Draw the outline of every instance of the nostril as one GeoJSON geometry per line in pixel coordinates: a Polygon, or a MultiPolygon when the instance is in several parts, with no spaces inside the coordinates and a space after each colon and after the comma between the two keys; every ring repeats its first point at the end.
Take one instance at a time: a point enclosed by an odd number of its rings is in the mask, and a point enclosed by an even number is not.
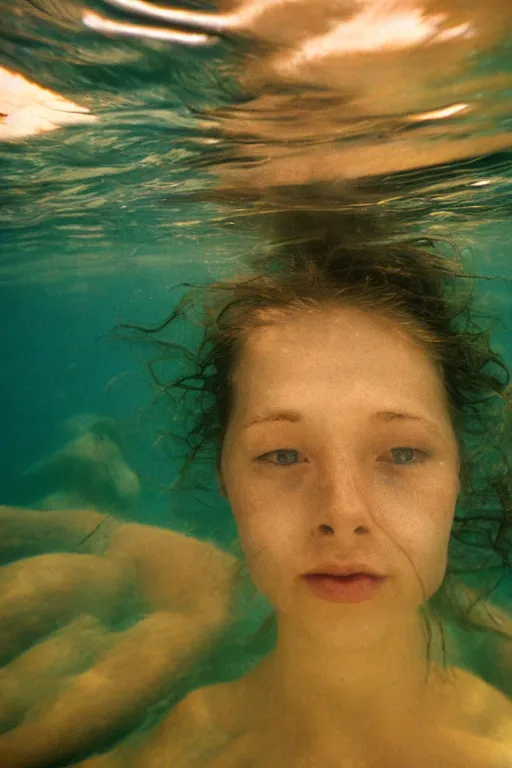
{"type": "Polygon", "coordinates": [[[334,532],[333,528],[331,526],[324,524],[320,525],[320,527],[321,533],[329,533],[333,534],[334,532]]]}
{"type": "Polygon", "coordinates": [[[355,529],[355,533],[359,535],[369,533],[369,529],[365,526],[359,526],[355,529]]]}

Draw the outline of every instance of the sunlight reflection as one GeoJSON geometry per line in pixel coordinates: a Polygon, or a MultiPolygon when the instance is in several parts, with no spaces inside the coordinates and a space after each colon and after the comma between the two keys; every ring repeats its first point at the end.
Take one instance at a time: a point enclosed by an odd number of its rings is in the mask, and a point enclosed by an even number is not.
{"type": "Polygon", "coordinates": [[[0,140],[10,140],[23,138],[54,130],[64,125],[93,122],[98,119],[90,113],[88,109],[69,100],[28,80],[21,75],[0,66],[0,140]]]}

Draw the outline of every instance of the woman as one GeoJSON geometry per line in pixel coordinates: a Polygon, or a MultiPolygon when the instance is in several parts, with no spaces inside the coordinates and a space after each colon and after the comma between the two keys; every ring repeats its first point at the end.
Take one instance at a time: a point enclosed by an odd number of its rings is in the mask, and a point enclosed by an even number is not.
{"type": "MultiPolygon", "coordinates": [[[[463,279],[452,260],[436,255],[430,243],[345,243],[336,218],[308,219],[309,243],[289,244],[264,265],[263,273],[212,286],[210,291],[189,294],[162,328],[148,331],[171,356],[178,354],[172,330],[191,307],[202,310],[205,335],[192,371],[160,386],[169,394],[182,391],[195,402],[190,461],[214,448],[219,485],[232,510],[250,579],[272,606],[277,628],[274,647],[248,673],[232,681],[199,688],[162,713],[158,726],[122,740],[120,731],[135,724],[150,703],[167,694],[180,666],[189,663],[233,620],[239,561],[209,544],[158,529],[114,522],[90,512],[41,516],[32,550],[51,552],[8,567],[22,570],[6,593],[12,637],[10,652],[46,632],[54,614],[62,621],[84,614],[60,634],[60,670],[45,675],[53,695],[19,707],[0,742],[2,766],[63,764],[79,757],[87,768],[118,766],[357,766],[509,766],[512,760],[511,705],[507,696],[459,666],[456,622],[487,626],[490,649],[500,653],[504,679],[511,666],[505,615],[470,609],[471,574],[478,573],[478,598],[487,598],[497,566],[510,573],[510,411],[504,395],[509,380],[506,365],[489,347],[489,334],[459,320],[472,318],[469,300],[450,296],[463,279]],[[486,451],[501,451],[501,460],[492,465],[472,444],[476,423],[487,430],[486,451]],[[86,627],[93,648],[86,663],[77,646],[86,627]],[[35,583],[46,559],[54,567],[52,584],[35,583]],[[27,608],[49,604],[47,594],[55,599],[30,625],[27,608]],[[477,485],[483,476],[488,480],[486,506],[477,485]]],[[[49,639],[31,650],[39,681],[49,639]]],[[[9,558],[20,557],[20,529],[5,542],[9,558]]],[[[23,654],[18,672],[6,677],[12,691],[23,688],[23,654]]],[[[23,523],[22,513],[6,510],[7,531],[23,523]]]]}

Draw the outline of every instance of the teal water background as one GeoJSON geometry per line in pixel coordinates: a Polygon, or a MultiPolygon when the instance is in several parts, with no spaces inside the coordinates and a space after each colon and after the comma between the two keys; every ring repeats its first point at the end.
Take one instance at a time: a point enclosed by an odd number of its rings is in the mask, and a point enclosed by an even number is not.
{"type": "MultiPolygon", "coordinates": [[[[218,167],[234,167],[245,180],[261,166],[266,150],[271,158],[272,138],[266,148],[258,137],[258,126],[238,143],[256,160],[236,165],[233,141],[225,136],[241,120],[238,107],[258,116],[257,95],[242,92],[235,76],[255,59],[245,45],[228,41],[204,50],[100,35],[84,27],[80,17],[85,4],[74,0],[0,0],[1,34],[0,65],[89,109],[96,121],[17,139],[2,137],[0,122],[0,305],[4,324],[0,338],[0,400],[2,404],[0,483],[3,503],[25,503],[23,471],[71,439],[63,423],[81,413],[111,416],[122,426],[127,461],[152,480],[143,486],[140,514],[144,520],[166,522],[172,501],[165,489],[173,475],[172,459],[156,443],[160,427],[144,415],[152,396],[142,359],[130,346],[109,336],[117,322],[160,323],[173,309],[184,281],[205,283],[244,268],[245,258],[262,238],[239,228],[239,209],[199,200],[217,181],[218,167]],[[220,228],[215,221],[222,216],[229,223],[220,228]]],[[[510,364],[512,360],[512,277],[509,168],[512,156],[505,150],[400,175],[390,173],[380,179],[380,203],[395,200],[404,226],[454,239],[473,248],[468,264],[485,279],[474,281],[480,306],[497,317],[494,340],[510,364]]],[[[470,52],[464,83],[475,77],[473,123],[456,125],[457,130],[481,132],[481,111],[492,102],[493,111],[482,133],[507,136],[509,129],[509,38],[498,39],[493,49],[470,52]]],[[[279,109],[274,117],[276,131],[286,124],[279,109]]],[[[106,6],[97,0],[86,7],[103,12],[106,6]]],[[[439,132],[439,139],[450,135],[450,126],[439,132]]],[[[364,154],[364,132],[357,136],[364,154]]],[[[411,79],[411,103],[414,99],[414,83],[411,79]]],[[[488,16],[498,29],[499,19],[488,16]]],[[[273,163],[278,174],[280,157],[273,163]]]]}
{"type": "MultiPolygon", "coordinates": [[[[26,469],[66,444],[73,437],[65,422],[85,413],[111,417],[120,424],[126,461],[143,479],[136,520],[181,528],[192,526],[197,534],[227,544],[234,532],[225,503],[212,491],[209,505],[203,497],[175,496],[167,490],[178,466],[157,441],[161,426],[147,415],[152,393],[141,353],[110,334],[119,322],[157,324],[172,312],[184,281],[205,283],[240,270],[258,238],[239,230],[235,214],[231,226],[219,228],[214,221],[227,209],[192,199],[216,183],[208,165],[217,152],[221,128],[200,126],[197,118],[217,105],[237,103],[241,98],[225,65],[232,51],[228,45],[204,51],[102,37],[79,25],[80,2],[0,0],[1,32],[0,65],[89,108],[98,119],[94,124],[65,126],[48,133],[16,140],[0,140],[0,309],[3,321],[0,336],[0,397],[1,409],[0,480],[1,503],[25,505],[31,501],[23,475],[26,469]]],[[[495,345],[512,367],[512,225],[510,219],[510,154],[504,151],[407,176],[399,204],[409,227],[454,239],[474,250],[465,257],[482,279],[474,281],[480,307],[498,318],[493,322],[495,345]]],[[[202,673],[201,682],[233,676],[248,663],[235,634],[202,673]]],[[[500,130],[511,130],[506,90],[501,92],[500,130]]],[[[501,598],[510,598],[510,580],[503,583],[501,598]]],[[[264,608],[252,615],[256,629],[264,608]]],[[[395,188],[392,174],[384,179],[389,189],[395,188]]],[[[101,2],[88,5],[100,10],[101,2]]],[[[255,651],[261,653],[266,640],[255,651]]]]}

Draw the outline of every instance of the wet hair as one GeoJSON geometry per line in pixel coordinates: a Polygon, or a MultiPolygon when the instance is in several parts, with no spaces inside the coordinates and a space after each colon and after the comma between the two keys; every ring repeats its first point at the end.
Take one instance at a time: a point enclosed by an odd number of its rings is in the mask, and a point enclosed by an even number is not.
{"type": "Polygon", "coordinates": [[[275,245],[250,259],[248,273],[207,285],[183,284],[187,291],[171,315],[160,326],[143,329],[125,326],[139,338],[151,339],[159,351],[149,365],[157,389],[170,403],[174,420],[169,436],[186,441],[187,451],[176,488],[184,488],[193,467],[202,460],[220,468],[223,443],[233,406],[233,377],[247,333],[256,327],[271,321],[276,309],[287,314],[330,306],[353,307],[389,318],[406,330],[437,366],[445,385],[448,408],[461,453],[460,490],[451,537],[448,567],[443,586],[431,601],[433,614],[451,613],[463,627],[468,619],[468,604],[454,598],[456,585],[477,575],[480,598],[492,594],[511,565],[512,533],[512,418],[509,394],[510,375],[505,359],[491,348],[491,332],[479,323],[485,318],[474,307],[474,288],[478,277],[465,270],[460,250],[454,244],[425,238],[387,238],[375,221],[371,227],[357,216],[323,211],[288,210],[273,218],[270,226],[275,245]],[[181,320],[201,332],[195,350],[178,342],[181,320]],[[176,414],[189,414],[185,432],[177,437],[176,414]],[[185,365],[178,376],[177,365],[185,365]]]}

